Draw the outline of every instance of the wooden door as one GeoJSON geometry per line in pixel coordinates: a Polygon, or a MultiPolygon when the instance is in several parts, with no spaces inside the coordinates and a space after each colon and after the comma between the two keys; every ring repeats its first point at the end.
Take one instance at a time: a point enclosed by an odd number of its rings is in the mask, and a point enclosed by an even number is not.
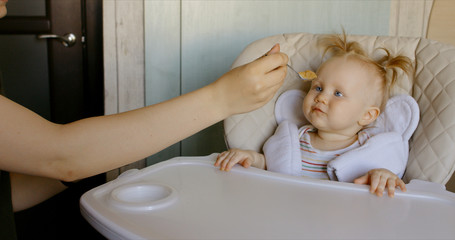
{"type": "Polygon", "coordinates": [[[101,15],[101,1],[71,0],[60,1],[56,0],[17,0],[8,2],[9,12],[8,16],[0,20],[0,41],[1,45],[0,60],[0,67],[5,96],[33,110],[54,123],[66,123],[86,117],[103,114],[103,85],[101,15]],[[45,34],[54,34],[62,37],[70,33],[75,35],[75,44],[70,47],[65,47],[60,40],[53,39],[38,39],[38,36],[45,34]],[[42,8],[41,12],[34,12],[29,8],[42,8]],[[98,15],[92,14],[98,11],[98,15]],[[23,13],[29,11],[34,13],[23,13]]]}

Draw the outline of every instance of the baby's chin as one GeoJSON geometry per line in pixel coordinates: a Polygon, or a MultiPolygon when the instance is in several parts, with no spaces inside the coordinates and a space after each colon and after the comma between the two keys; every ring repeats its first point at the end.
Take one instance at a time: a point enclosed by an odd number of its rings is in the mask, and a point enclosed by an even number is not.
{"type": "Polygon", "coordinates": [[[306,120],[311,123],[311,120],[310,111],[309,111],[305,109],[303,110],[303,114],[306,120]]]}
{"type": "Polygon", "coordinates": [[[313,127],[317,129],[324,128],[324,124],[323,126],[320,121],[318,121],[317,117],[316,119],[309,117],[311,118],[306,118],[309,124],[313,126],[313,127]]]}

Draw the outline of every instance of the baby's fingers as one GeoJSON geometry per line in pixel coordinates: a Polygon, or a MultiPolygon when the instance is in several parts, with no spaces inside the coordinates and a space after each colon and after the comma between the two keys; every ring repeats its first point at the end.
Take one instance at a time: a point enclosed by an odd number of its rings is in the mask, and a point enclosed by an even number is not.
{"type": "Polygon", "coordinates": [[[375,193],[376,192],[377,194],[377,190],[380,184],[380,177],[376,174],[372,174],[374,175],[370,175],[370,191],[371,193],[375,193]]]}
{"type": "Polygon", "coordinates": [[[220,166],[221,162],[223,161],[227,154],[226,150],[225,152],[223,152],[218,155],[214,165],[215,166],[217,167],[220,166]]]}
{"type": "Polygon", "coordinates": [[[394,197],[394,193],[397,186],[404,192],[406,192],[407,191],[406,186],[403,180],[398,178],[396,179],[389,179],[387,184],[388,189],[388,193],[389,197],[394,197]]]}
{"type": "Polygon", "coordinates": [[[354,180],[354,184],[368,184],[369,180],[369,174],[366,174],[354,180]]]}
{"type": "Polygon", "coordinates": [[[407,191],[406,186],[403,180],[402,179],[398,179],[397,185],[400,187],[401,191],[405,192],[407,191]]]}
{"type": "Polygon", "coordinates": [[[217,159],[214,165],[214,166],[218,167],[219,166],[221,170],[223,170],[228,162],[232,156],[232,152],[228,151],[225,151],[218,155],[217,159]]]}
{"type": "Polygon", "coordinates": [[[222,171],[226,170],[226,167],[231,160],[232,156],[233,156],[233,152],[228,151],[224,151],[226,152],[221,153],[218,157],[215,163],[215,166],[219,166],[222,171]]]}
{"type": "Polygon", "coordinates": [[[395,179],[389,179],[387,180],[388,196],[390,197],[394,197],[395,187],[396,189],[396,183],[395,179]]]}
{"type": "Polygon", "coordinates": [[[382,197],[384,191],[387,184],[387,179],[382,177],[381,176],[376,187],[373,190],[373,184],[372,184],[370,189],[371,191],[376,193],[377,196],[382,197]]]}
{"type": "Polygon", "coordinates": [[[221,165],[221,167],[220,169],[224,171],[229,171],[232,167],[234,165],[238,162],[237,157],[236,158],[237,153],[233,151],[231,151],[227,154],[226,158],[221,165]]]}
{"type": "MultiPolygon", "coordinates": [[[[246,158],[243,152],[241,151],[228,151],[226,155],[224,155],[224,159],[221,161],[220,166],[220,170],[225,171],[230,171],[235,164],[245,162],[246,160],[246,158]]],[[[246,167],[248,166],[243,165],[246,167]]]]}
{"type": "Polygon", "coordinates": [[[400,179],[389,179],[388,182],[388,193],[389,197],[394,197],[394,193],[397,186],[404,192],[407,190],[404,181],[400,179]]]}

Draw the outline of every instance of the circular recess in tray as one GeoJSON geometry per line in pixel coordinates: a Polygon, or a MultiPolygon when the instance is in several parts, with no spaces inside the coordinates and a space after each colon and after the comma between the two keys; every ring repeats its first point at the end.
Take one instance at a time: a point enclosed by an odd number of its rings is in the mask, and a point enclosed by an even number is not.
{"type": "Polygon", "coordinates": [[[134,184],[129,184],[118,187],[113,190],[112,191],[109,198],[109,203],[115,207],[127,210],[154,210],[166,207],[174,203],[177,199],[177,194],[174,188],[166,185],[161,184],[149,183],[132,183],[134,184]]]}

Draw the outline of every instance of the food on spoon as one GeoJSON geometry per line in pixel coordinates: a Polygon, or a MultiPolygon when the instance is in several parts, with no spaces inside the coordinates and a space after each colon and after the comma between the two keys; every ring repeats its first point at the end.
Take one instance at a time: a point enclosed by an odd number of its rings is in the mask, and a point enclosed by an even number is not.
{"type": "Polygon", "coordinates": [[[311,80],[316,78],[317,76],[315,72],[314,74],[314,72],[310,70],[305,70],[307,71],[299,72],[299,74],[300,76],[305,79],[311,80]]]}

